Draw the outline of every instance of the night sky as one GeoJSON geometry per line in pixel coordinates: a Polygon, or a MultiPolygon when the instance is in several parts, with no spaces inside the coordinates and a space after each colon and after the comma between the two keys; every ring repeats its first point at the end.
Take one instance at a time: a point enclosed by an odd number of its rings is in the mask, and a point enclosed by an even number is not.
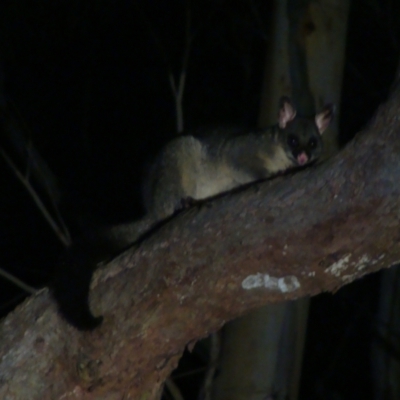
{"type": "MultiPolygon", "coordinates": [[[[0,66],[3,83],[1,103],[7,103],[7,112],[2,112],[1,121],[4,125],[11,115],[21,124],[26,140],[31,142],[56,177],[60,195],[58,208],[74,239],[85,230],[138,218],[143,212],[140,195],[142,172],[146,164],[162,145],[176,133],[174,101],[168,79],[168,70],[177,77],[181,69],[188,9],[186,1],[60,1],[2,0],[0,7],[0,66]]],[[[255,14],[262,21],[268,21],[268,1],[192,1],[190,30],[192,43],[188,61],[184,105],[185,131],[205,126],[226,125],[255,126],[258,114],[265,45],[265,27],[255,23],[255,14]]],[[[340,374],[346,364],[349,371],[358,370],[351,362],[367,364],[372,319],[378,292],[379,275],[375,274],[342,289],[336,294],[318,295],[312,305],[304,372],[302,398],[312,399],[329,398],[326,394],[333,386],[342,399],[371,398],[371,386],[349,384],[340,374]]],[[[399,2],[353,0],[349,21],[340,121],[340,141],[343,145],[370,120],[379,104],[387,97],[400,54],[399,2]],[[395,10],[387,8],[392,2],[395,10]]],[[[48,283],[63,247],[49,227],[26,191],[7,164],[0,157],[0,267],[14,274],[33,287],[40,288],[48,283]]],[[[27,295],[1,277],[0,313],[5,316],[27,295]]],[[[2,125],[0,144],[24,173],[29,169],[25,158],[18,151],[2,125]]],[[[347,375],[349,382],[359,377],[347,375]]],[[[40,185],[33,181],[36,188],[41,193],[40,185]]]]}

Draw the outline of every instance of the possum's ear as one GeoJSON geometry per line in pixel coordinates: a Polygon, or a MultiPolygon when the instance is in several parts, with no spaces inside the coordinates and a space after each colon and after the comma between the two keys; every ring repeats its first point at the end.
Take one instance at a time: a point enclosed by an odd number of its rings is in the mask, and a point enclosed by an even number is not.
{"type": "Polygon", "coordinates": [[[334,104],[329,104],[324,106],[324,107],[320,113],[316,114],[315,118],[315,122],[320,134],[322,134],[327,128],[331,122],[334,116],[335,108],[334,104]]]}
{"type": "Polygon", "coordinates": [[[283,129],[286,127],[287,123],[295,118],[296,114],[296,110],[293,105],[289,97],[285,96],[283,96],[280,100],[278,122],[280,128],[283,129]]]}

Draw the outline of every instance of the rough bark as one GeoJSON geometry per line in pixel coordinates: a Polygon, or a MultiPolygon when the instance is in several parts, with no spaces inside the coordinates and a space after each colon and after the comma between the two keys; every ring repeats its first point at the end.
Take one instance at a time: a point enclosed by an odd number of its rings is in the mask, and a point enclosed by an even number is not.
{"type": "Polygon", "coordinates": [[[102,313],[105,318],[104,326],[92,333],[81,333],[66,325],[57,315],[55,305],[45,290],[22,304],[1,323],[0,397],[6,399],[143,399],[155,399],[165,378],[176,365],[184,347],[222,326],[227,321],[261,305],[335,290],[365,274],[397,263],[400,259],[400,186],[400,89],[391,99],[380,111],[368,129],[361,133],[337,156],[325,163],[291,175],[256,184],[194,207],[177,215],[139,244],[134,246],[94,275],[91,295],[95,313],[102,313]]]}

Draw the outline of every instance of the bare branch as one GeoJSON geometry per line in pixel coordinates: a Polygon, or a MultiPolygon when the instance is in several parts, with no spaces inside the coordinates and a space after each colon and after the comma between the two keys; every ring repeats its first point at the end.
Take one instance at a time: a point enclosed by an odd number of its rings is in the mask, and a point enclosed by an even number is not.
{"type": "Polygon", "coordinates": [[[220,332],[215,332],[210,335],[211,344],[210,349],[210,355],[209,364],[206,373],[203,386],[204,394],[204,400],[211,400],[212,398],[213,381],[217,367],[219,359],[220,353],[220,332]]]}
{"type": "Polygon", "coordinates": [[[54,220],[42,201],[37,193],[30,183],[29,178],[29,173],[27,177],[23,176],[11,159],[1,147],[0,151],[3,157],[6,162],[14,172],[16,176],[27,190],[31,196],[37,206],[53,230],[64,246],[68,247],[71,243],[70,236],[64,225],[62,228],[66,229],[62,231],[54,220]]]}
{"type": "Polygon", "coordinates": [[[26,124],[17,107],[13,103],[9,102],[4,104],[1,111],[4,116],[5,124],[4,128],[7,136],[8,137],[13,148],[26,163],[33,177],[43,188],[53,204],[57,204],[60,196],[60,191],[55,177],[45,161],[35,148],[30,138],[31,134],[29,128],[26,124]]]}
{"type": "Polygon", "coordinates": [[[13,275],[4,270],[5,269],[0,268],[0,276],[2,276],[20,288],[28,293],[33,294],[34,294],[38,291],[36,289],[28,285],[13,275]]]}
{"type": "Polygon", "coordinates": [[[184,128],[183,102],[183,98],[185,87],[186,78],[188,62],[191,49],[192,41],[191,27],[192,19],[192,5],[189,1],[187,8],[186,19],[185,40],[185,44],[183,56],[182,61],[181,70],[178,81],[179,81],[177,86],[172,70],[170,68],[169,75],[169,79],[172,91],[174,96],[176,109],[177,127],[177,132],[178,134],[183,132],[184,128]]]}
{"type": "Polygon", "coordinates": [[[165,381],[165,385],[168,389],[170,393],[174,400],[184,400],[184,399],[178,387],[171,378],[169,378],[165,381]]]}
{"type": "Polygon", "coordinates": [[[157,47],[167,70],[167,74],[175,104],[176,114],[176,125],[178,134],[182,133],[184,129],[183,98],[185,87],[188,62],[192,44],[193,36],[191,31],[192,29],[192,2],[189,0],[186,10],[185,33],[185,42],[179,76],[176,78],[173,71],[172,63],[160,38],[160,34],[156,30],[144,11],[139,7],[139,11],[142,18],[145,23],[147,28],[157,47]]]}

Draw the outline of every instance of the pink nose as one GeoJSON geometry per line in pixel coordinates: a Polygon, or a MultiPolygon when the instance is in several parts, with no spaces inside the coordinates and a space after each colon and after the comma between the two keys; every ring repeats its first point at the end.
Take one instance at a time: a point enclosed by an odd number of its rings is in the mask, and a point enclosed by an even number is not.
{"type": "Polygon", "coordinates": [[[305,165],[308,161],[308,157],[305,152],[300,153],[297,157],[297,161],[299,165],[305,165]]]}

